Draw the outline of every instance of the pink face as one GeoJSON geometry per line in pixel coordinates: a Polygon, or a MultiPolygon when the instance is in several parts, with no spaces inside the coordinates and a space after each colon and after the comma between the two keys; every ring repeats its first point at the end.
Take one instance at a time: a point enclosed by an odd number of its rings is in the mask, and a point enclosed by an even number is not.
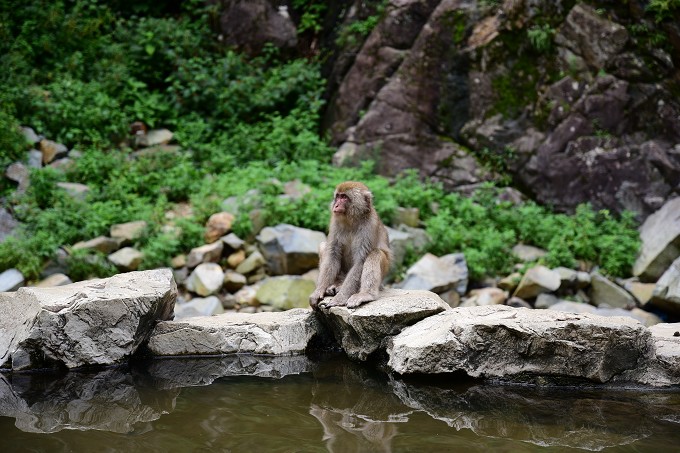
{"type": "Polygon", "coordinates": [[[349,202],[349,198],[346,194],[341,192],[336,194],[335,199],[332,206],[332,212],[335,214],[345,214],[347,209],[347,205],[349,202]]]}

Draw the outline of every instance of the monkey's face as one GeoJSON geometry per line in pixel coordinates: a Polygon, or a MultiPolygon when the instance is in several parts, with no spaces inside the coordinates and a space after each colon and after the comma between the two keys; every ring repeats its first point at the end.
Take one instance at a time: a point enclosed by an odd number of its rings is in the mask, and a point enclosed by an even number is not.
{"type": "Polygon", "coordinates": [[[346,214],[348,209],[348,205],[350,200],[348,195],[343,192],[336,192],[334,200],[332,204],[332,210],[333,214],[338,214],[342,215],[346,214]]]}

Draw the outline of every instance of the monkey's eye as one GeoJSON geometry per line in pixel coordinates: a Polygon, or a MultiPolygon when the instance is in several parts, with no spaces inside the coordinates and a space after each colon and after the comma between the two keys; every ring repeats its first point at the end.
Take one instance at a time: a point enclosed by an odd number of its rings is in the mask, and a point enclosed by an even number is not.
{"type": "Polygon", "coordinates": [[[338,193],[340,194],[337,194],[336,198],[339,199],[348,199],[348,196],[347,195],[343,193],[338,193]]]}

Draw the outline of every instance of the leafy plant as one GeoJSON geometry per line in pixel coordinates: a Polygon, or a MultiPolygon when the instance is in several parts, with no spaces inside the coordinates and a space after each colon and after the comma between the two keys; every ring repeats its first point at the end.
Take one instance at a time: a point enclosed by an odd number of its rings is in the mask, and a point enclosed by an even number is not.
{"type": "Polygon", "coordinates": [[[527,36],[532,46],[540,53],[546,53],[551,50],[552,42],[552,38],[555,32],[555,30],[547,24],[540,26],[533,26],[527,30],[527,36]]]}

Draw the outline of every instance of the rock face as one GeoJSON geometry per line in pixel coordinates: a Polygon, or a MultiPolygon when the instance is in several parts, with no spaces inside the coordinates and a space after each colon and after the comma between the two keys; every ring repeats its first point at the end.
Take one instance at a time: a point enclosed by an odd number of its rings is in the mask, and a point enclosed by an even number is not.
{"type": "Polygon", "coordinates": [[[435,294],[428,291],[406,290],[397,290],[393,289],[381,292],[378,300],[363,305],[356,309],[350,309],[343,307],[322,308],[319,312],[324,322],[329,325],[335,337],[350,358],[357,360],[366,360],[370,355],[378,350],[386,337],[398,334],[402,329],[434,314],[447,310],[449,306],[435,294]]]}
{"type": "Polygon", "coordinates": [[[678,257],[658,281],[655,287],[651,301],[652,304],[670,312],[676,314],[680,314],[680,259],[678,257]]]}
{"type": "Polygon", "coordinates": [[[226,313],[210,317],[198,317],[180,321],[168,321],[159,323],[150,338],[148,347],[153,354],[161,356],[230,354],[241,353],[284,355],[303,354],[313,337],[322,331],[322,327],[310,309],[294,309],[284,312],[247,314],[243,313],[226,313]]]}
{"type": "Polygon", "coordinates": [[[0,365],[10,361],[12,370],[22,370],[60,365],[70,368],[92,365],[108,365],[119,363],[133,354],[139,346],[147,340],[156,321],[170,319],[177,295],[177,289],[170,269],[158,270],[120,274],[110,278],[86,281],[64,286],[48,288],[22,288],[15,293],[0,294],[0,305],[4,314],[0,319],[0,365]]]}
{"type": "Polygon", "coordinates": [[[321,242],[325,241],[326,237],[324,233],[284,224],[273,227],[265,227],[258,236],[257,240],[261,247],[262,253],[269,266],[269,270],[272,275],[280,275],[289,274],[298,275],[318,266],[318,249],[321,242]]]}
{"type": "Polygon", "coordinates": [[[488,306],[453,309],[428,318],[408,328],[392,339],[388,346],[389,368],[401,374],[426,373],[430,374],[463,371],[474,377],[520,377],[537,375],[560,378],[581,378],[600,383],[608,382],[621,373],[636,368],[653,357],[654,349],[650,332],[634,320],[626,318],[608,318],[585,314],[573,314],[542,310],[517,309],[503,306],[488,306]]]}
{"type": "Polygon", "coordinates": [[[680,256],[680,196],[667,202],[663,207],[647,218],[640,229],[641,247],[638,257],[633,268],[633,274],[645,280],[656,281],[676,258],[680,256]]]}

